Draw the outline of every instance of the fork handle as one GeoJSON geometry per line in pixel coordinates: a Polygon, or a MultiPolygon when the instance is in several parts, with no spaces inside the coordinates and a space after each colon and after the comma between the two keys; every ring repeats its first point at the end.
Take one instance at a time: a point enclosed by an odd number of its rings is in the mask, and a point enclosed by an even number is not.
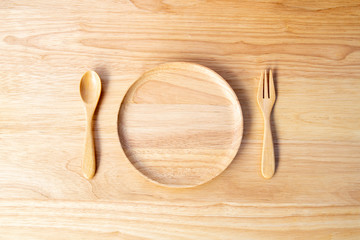
{"type": "Polygon", "coordinates": [[[272,134],[270,120],[270,118],[265,118],[264,121],[264,131],[263,144],[262,153],[261,168],[261,172],[262,176],[266,179],[270,179],[274,174],[275,170],[275,161],[274,150],[272,134]]]}

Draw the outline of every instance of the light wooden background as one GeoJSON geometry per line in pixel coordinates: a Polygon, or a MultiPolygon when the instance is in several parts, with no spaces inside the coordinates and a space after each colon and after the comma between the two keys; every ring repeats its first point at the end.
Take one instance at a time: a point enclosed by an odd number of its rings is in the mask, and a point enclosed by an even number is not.
{"type": "Polygon", "coordinates": [[[177,1],[173,0],[131,1],[120,0],[84,1],[0,1],[0,239],[7,239],[276,239],[360,239],[360,1],[337,0],[333,1],[177,1]],[[117,118],[121,100],[128,87],[145,71],[161,63],[173,61],[187,61],[202,64],[218,72],[234,89],[241,103],[244,115],[244,137],[237,157],[224,173],[209,183],[192,189],[171,189],[154,185],[146,180],[130,165],[120,146],[117,129],[117,118]],[[262,134],[262,118],[256,104],[256,92],[260,71],[268,67],[275,69],[277,100],[274,111],[275,144],[278,167],[273,179],[265,180],[260,177],[259,168],[262,134]],[[95,119],[98,172],[91,182],[81,176],[81,162],[85,129],[85,115],[79,93],[79,82],[83,73],[91,69],[97,71],[103,82],[103,94],[95,119]]]}

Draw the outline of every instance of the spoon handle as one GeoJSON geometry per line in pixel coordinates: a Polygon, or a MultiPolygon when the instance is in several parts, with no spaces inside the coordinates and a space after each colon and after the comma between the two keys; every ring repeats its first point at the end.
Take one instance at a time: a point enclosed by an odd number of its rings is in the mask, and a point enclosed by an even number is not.
{"type": "Polygon", "coordinates": [[[93,136],[92,125],[92,116],[87,118],[86,132],[85,145],[85,150],[84,157],[82,163],[82,172],[84,177],[88,179],[90,179],[94,177],[96,167],[95,154],[95,149],[93,136]]]}

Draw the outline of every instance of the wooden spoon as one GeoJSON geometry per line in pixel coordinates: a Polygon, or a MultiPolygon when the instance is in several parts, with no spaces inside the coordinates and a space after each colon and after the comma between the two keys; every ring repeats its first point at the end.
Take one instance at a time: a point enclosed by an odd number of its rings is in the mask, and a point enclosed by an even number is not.
{"type": "Polygon", "coordinates": [[[101,81],[97,73],[93,71],[87,71],[83,76],[80,82],[80,94],[85,107],[87,124],[86,125],[85,151],[84,156],[82,163],[82,171],[85,178],[90,179],[94,176],[96,167],[95,154],[95,149],[92,128],[92,121],[93,117],[101,92],[101,81]]]}

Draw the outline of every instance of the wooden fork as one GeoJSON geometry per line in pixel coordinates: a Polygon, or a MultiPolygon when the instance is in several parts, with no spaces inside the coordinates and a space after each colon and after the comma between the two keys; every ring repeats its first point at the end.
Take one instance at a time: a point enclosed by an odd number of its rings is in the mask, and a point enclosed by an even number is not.
{"type": "Polygon", "coordinates": [[[262,150],[261,171],[262,176],[266,179],[270,179],[274,175],[275,169],[275,160],[273,142],[270,122],[271,112],[276,98],[274,85],[272,71],[270,70],[269,74],[269,78],[268,78],[266,69],[261,75],[257,96],[257,100],[263,116],[264,122],[264,127],[263,146],[262,150]]]}

